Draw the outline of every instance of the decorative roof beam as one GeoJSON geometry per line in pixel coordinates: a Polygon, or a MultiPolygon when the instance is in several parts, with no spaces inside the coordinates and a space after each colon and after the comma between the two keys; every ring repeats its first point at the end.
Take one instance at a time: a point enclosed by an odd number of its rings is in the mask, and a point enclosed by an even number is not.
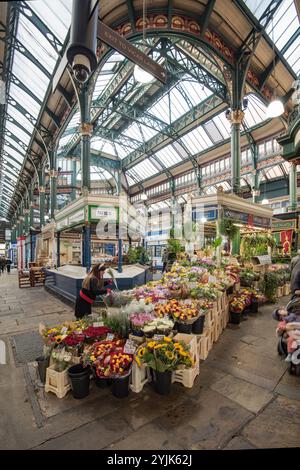
{"type": "Polygon", "coordinates": [[[213,95],[194,107],[177,120],[173,122],[170,130],[169,135],[159,133],[149,140],[145,145],[141,145],[141,147],[130,154],[121,161],[124,171],[131,168],[144,159],[148,152],[166,146],[172,134],[176,134],[176,136],[184,135],[184,130],[188,125],[190,130],[200,125],[200,121],[205,122],[205,116],[212,111],[216,111],[207,119],[209,119],[218,114],[228,106],[218,97],[213,95]]]}
{"type": "Polygon", "coordinates": [[[132,31],[135,32],[136,30],[136,17],[133,5],[133,1],[131,0],[126,0],[126,2],[128,10],[128,14],[131,25],[132,31]]]}
{"type": "Polygon", "coordinates": [[[199,20],[200,30],[200,38],[203,39],[205,35],[206,30],[207,30],[210,18],[215,5],[215,0],[208,0],[208,1],[203,14],[201,16],[199,20]]]}

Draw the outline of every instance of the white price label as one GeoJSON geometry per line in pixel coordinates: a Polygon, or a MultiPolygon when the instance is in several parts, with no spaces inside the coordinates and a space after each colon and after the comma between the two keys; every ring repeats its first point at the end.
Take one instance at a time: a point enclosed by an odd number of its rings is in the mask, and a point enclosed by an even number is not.
{"type": "Polygon", "coordinates": [[[134,354],[136,350],[136,346],[134,342],[133,341],[128,339],[125,344],[124,349],[124,353],[127,354],[134,354]]]}
{"type": "Polygon", "coordinates": [[[93,322],[93,327],[103,327],[104,325],[104,323],[102,322],[93,322]]]}
{"type": "Polygon", "coordinates": [[[155,334],[153,337],[153,338],[155,341],[159,341],[163,340],[165,335],[163,335],[155,334]]]}
{"type": "Polygon", "coordinates": [[[114,338],[114,334],[110,333],[108,333],[106,339],[107,340],[108,340],[112,341],[114,338]]]}

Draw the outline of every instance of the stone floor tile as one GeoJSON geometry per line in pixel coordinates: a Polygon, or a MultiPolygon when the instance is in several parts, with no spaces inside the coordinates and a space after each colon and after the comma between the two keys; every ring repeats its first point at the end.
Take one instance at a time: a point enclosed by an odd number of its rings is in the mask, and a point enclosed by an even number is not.
{"type": "Polygon", "coordinates": [[[271,401],[273,397],[272,393],[262,388],[248,382],[239,379],[230,375],[225,376],[211,386],[211,389],[221,394],[242,406],[251,412],[258,413],[260,409],[264,407],[267,403],[271,401]]]}

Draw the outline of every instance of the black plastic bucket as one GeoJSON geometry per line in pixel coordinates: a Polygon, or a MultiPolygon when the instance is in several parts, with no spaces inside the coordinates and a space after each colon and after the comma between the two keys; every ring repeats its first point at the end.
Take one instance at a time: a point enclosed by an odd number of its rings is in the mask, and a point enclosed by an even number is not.
{"type": "Polygon", "coordinates": [[[98,388],[107,388],[109,386],[108,379],[100,377],[98,377],[95,373],[94,375],[94,379],[95,383],[98,388]]]}
{"type": "Polygon", "coordinates": [[[90,367],[83,368],[82,364],[78,364],[69,368],[68,373],[71,382],[72,388],[72,393],[74,398],[79,399],[84,398],[89,395],[90,373],[90,367]]]}
{"type": "Polygon", "coordinates": [[[230,312],[230,323],[235,324],[240,324],[241,320],[241,313],[239,312],[230,312]]]}
{"type": "Polygon", "coordinates": [[[203,332],[205,320],[205,315],[201,315],[192,325],[192,333],[197,334],[202,334],[203,332]]]}
{"type": "Polygon", "coordinates": [[[193,324],[189,324],[181,322],[176,322],[177,330],[180,333],[192,334],[192,330],[193,324]]]}
{"type": "Polygon", "coordinates": [[[155,370],[154,369],[153,374],[155,391],[159,394],[162,395],[166,395],[170,394],[172,385],[172,371],[159,372],[155,370]]]}
{"type": "Polygon", "coordinates": [[[43,384],[45,384],[46,378],[46,370],[49,366],[50,359],[49,355],[48,357],[41,356],[37,358],[36,361],[38,364],[38,368],[40,379],[43,384]]]}
{"type": "Polygon", "coordinates": [[[258,311],[258,302],[255,298],[254,301],[253,299],[250,307],[250,312],[253,313],[257,313],[258,311]]]}
{"type": "Polygon", "coordinates": [[[123,398],[128,397],[129,393],[129,389],[130,375],[132,374],[129,374],[123,377],[113,378],[112,381],[112,393],[115,397],[119,398],[123,398]]]}

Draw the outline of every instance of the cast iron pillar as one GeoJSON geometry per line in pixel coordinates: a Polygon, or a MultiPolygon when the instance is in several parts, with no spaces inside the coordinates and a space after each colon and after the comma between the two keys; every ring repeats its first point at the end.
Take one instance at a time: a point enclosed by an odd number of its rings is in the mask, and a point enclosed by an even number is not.
{"type": "Polygon", "coordinates": [[[291,163],[289,175],[289,202],[291,211],[295,211],[297,208],[297,165],[293,163],[291,163]]]}
{"type": "Polygon", "coordinates": [[[71,195],[71,199],[74,200],[76,199],[76,194],[77,176],[77,161],[75,157],[73,160],[72,158],[72,167],[71,184],[72,190],[71,195]]]}
{"type": "Polygon", "coordinates": [[[84,267],[86,267],[87,272],[89,272],[91,268],[91,228],[89,224],[88,224],[83,227],[82,232],[82,238],[83,236],[82,245],[82,263],[84,267]]]}
{"type": "Polygon", "coordinates": [[[252,200],[255,204],[256,203],[258,202],[258,198],[260,195],[260,183],[259,170],[255,169],[252,173],[252,200]]]}
{"type": "Polygon", "coordinates": [[[29,223],[30,229],[33,227],[34,223],[34,190],[33,185],[31,185],[29,191],[29,223]]]}
{"type": "Polygon", "coordinates": [[[57,267],[60,267],[60,232],[58,231],[56,235],[57,239],[57,263],[56,261],[57,267]]]}
{"type": "Polygon", "coordinates": [[[44,170],[43,166],[41,166],[38,171],[39,183],[39,202],[40,222],[40,227],[42,228],[45,224],[45,187],[44,170]]]}
{"type": "Polygon", "coordinates": [[[79,99],[80,100],[81,118],[81,124],[80,128],[81,138],[81,188],[83,194],[87,194],[90,189],[90,143],[93,130],[93,127],[90,121],[90,114],[89,93],[88,86],[84,85],[82,88],[79,99]]]}
{"type": "Polygon", "coordinates": [[[51,221],[53,221],[55,217],[55,212],[57,208],[57,183],[56,154],[56,150],[54,147],[52,142],[51,142],[48,149],[49,156],[50,162],[50,215],[51,221]]]}
{"type": "Polygon", "coordinates": [[[231,110],[229,119],[231,123],[231,178],[232,192],[235,194],[239,194],[240,188],[240,181],[241,159],[240,131],[242,121],[244,116],[244,112],[239,108],[231,110]]]}

